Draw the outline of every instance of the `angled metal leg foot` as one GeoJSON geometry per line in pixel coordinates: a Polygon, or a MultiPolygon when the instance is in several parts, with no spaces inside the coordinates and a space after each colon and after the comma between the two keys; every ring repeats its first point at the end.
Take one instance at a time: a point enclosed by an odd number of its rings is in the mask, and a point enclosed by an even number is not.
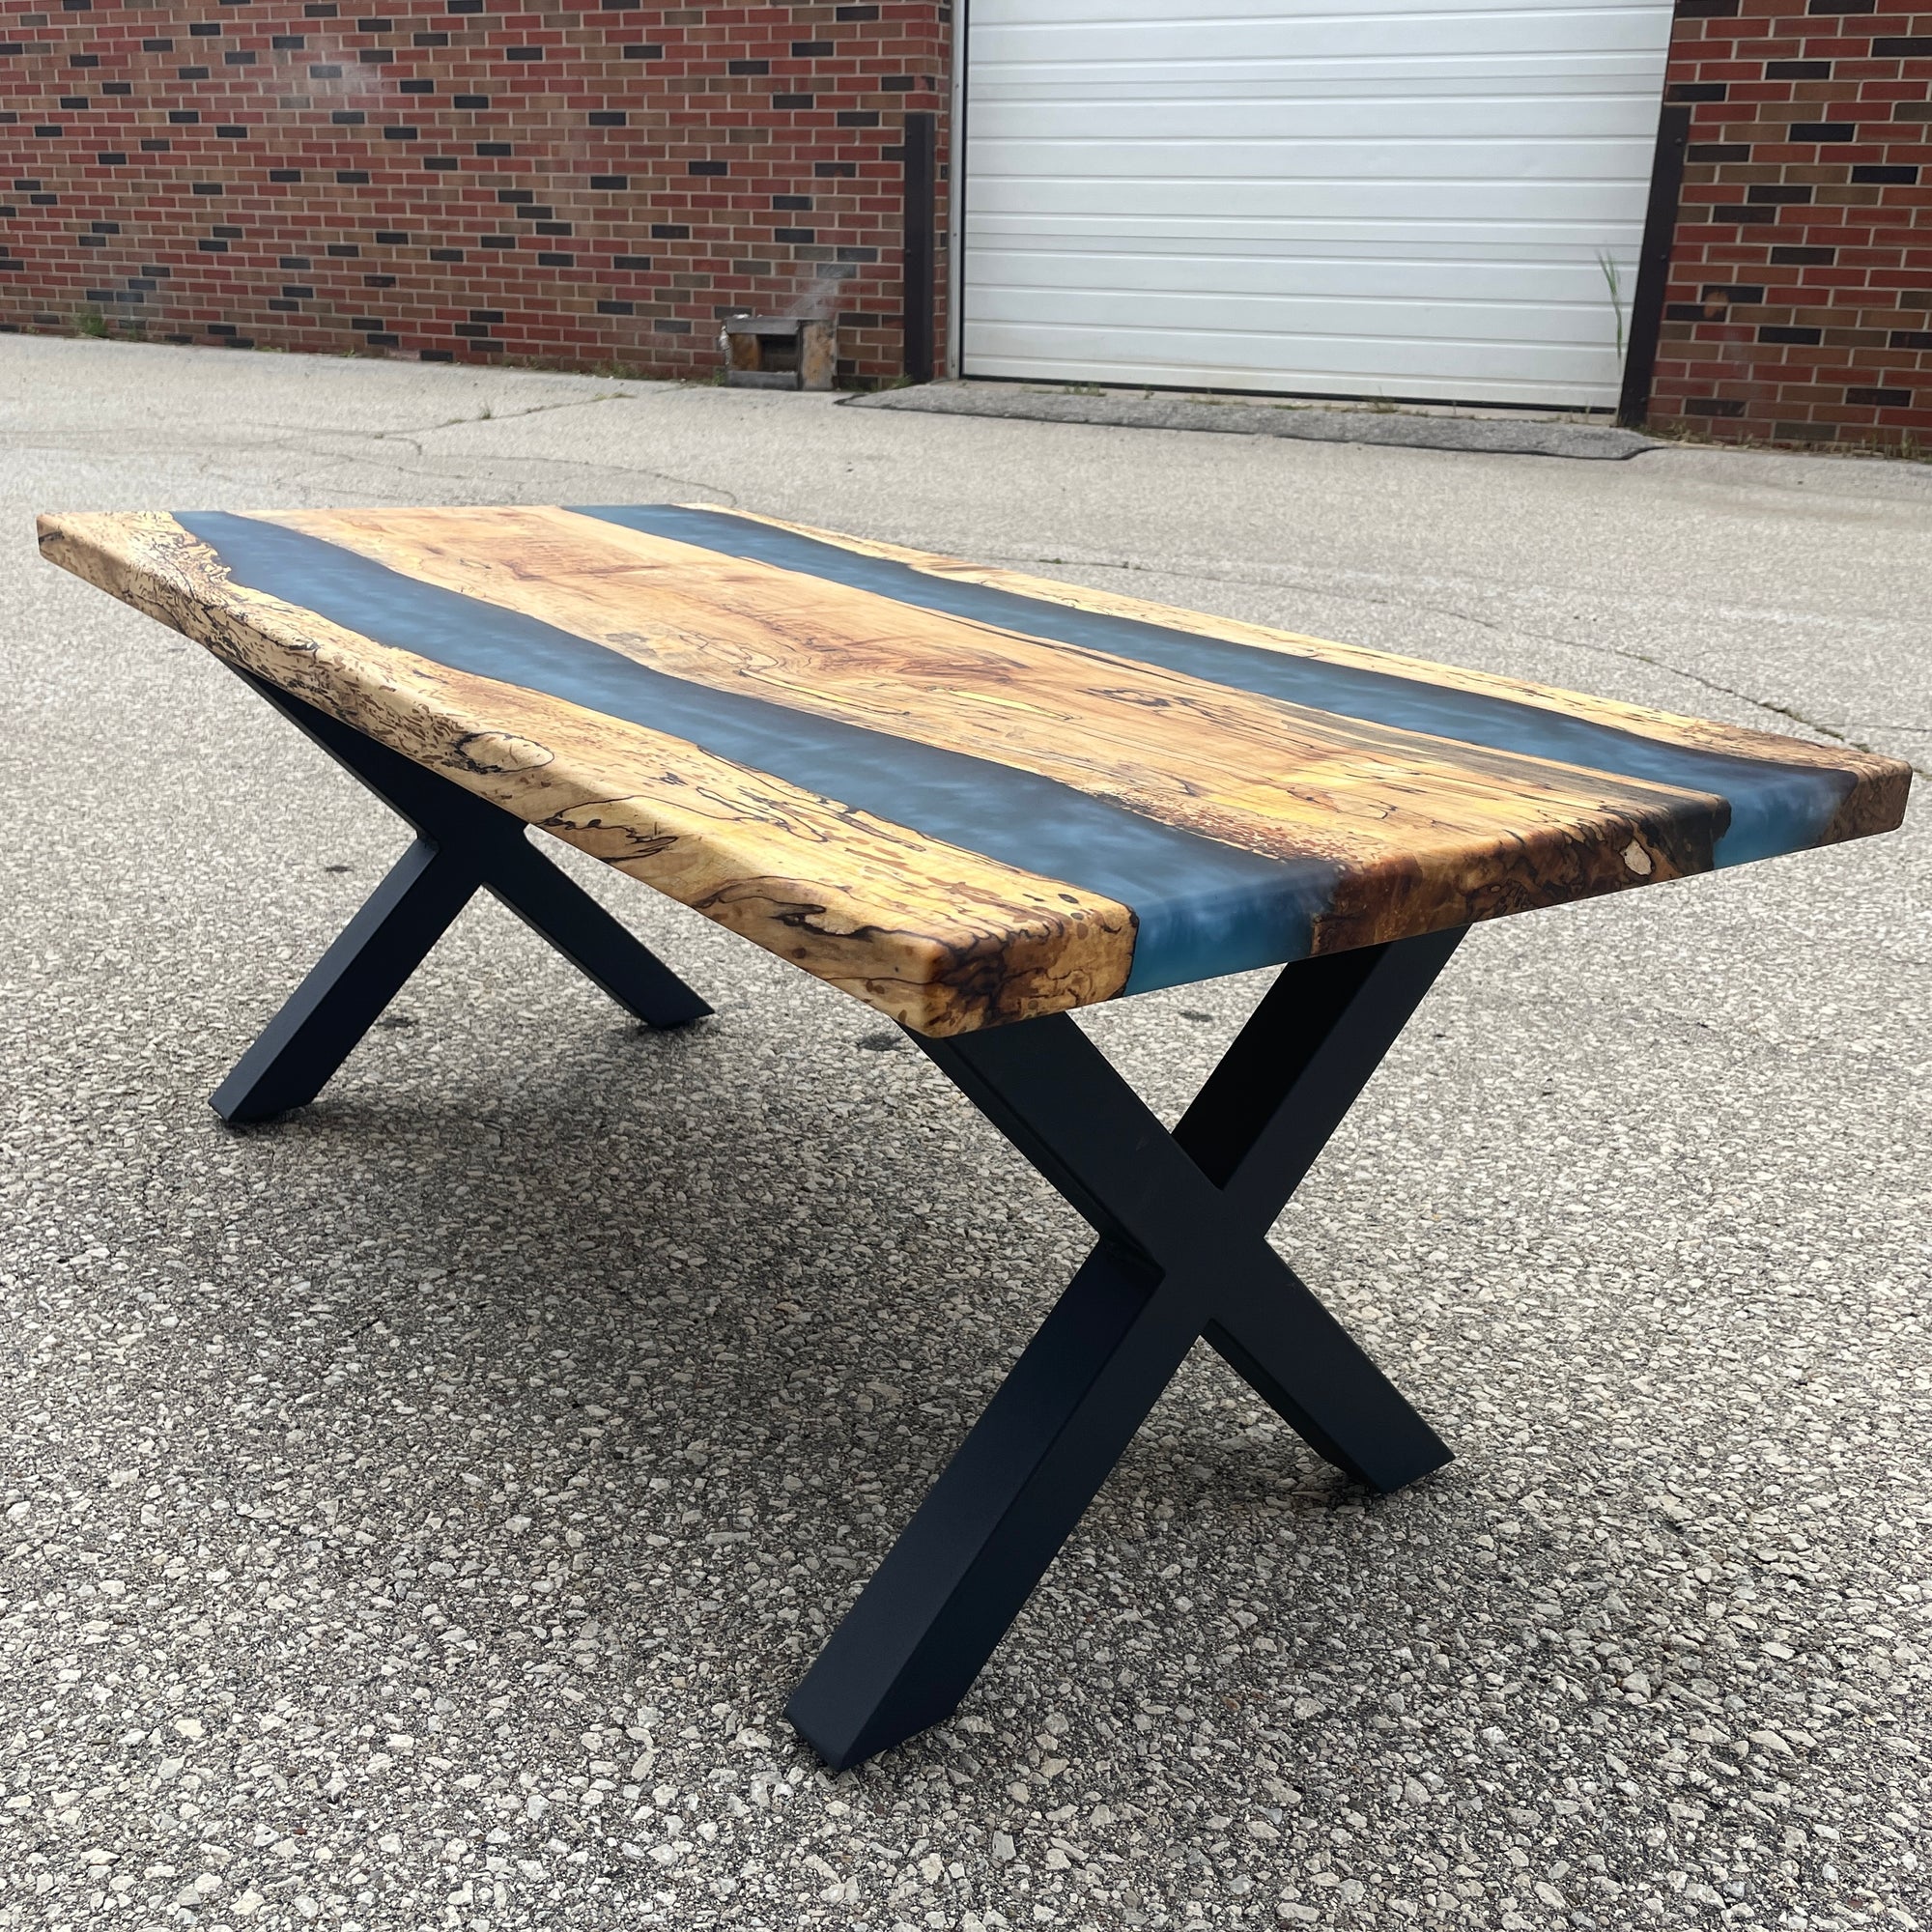
{"type": "Polygon", "coordinates": [[[211,1098],[221,1118],[236,1122],[259,1120],[312,1100],[479,887],[488,890],[637,1018],[655,1029],[684,1025],[712,1011],[708,1005],[581,888],[529,843],[522,821],[248,672],[243,679],[416,830],[416,840],[211,1098]]]}
{"type": "Polygon", "coordinates": [[[1441,968],[1460,935],[1449,934],[1288,968],[1171,1136],[1065,1014],[945,1040],[913,1037],[1102,1237],[796,1691],[785,1715],[834,1768],[844,1768],[917,1734],[955,1707],[1196,1339],[1206,1338],[1322,1454],[1375,1489],[1391,1491],[1450,1460],[1448,1450],[1266,1241],[1269,1227],[1441,968]]]}
{"type": "Polygon", "coordinates": [[[1090,1263],[1052,1312],[786,1706],[786,1717],[835,1771],[862,1761],[941,1720],[957,1705],[1186,1354],[1197,1329],[1187,1297],[1112,1259],[1090,1263]]]}
{"type": "Polygon", "coordinates": [[[417,838],[210,1098],[214,1110],[231,1124],[262,1120],[310,1102],[370,1028],[478,887],[478,873],[427,839],[417,838]]]}
{"type": "Polygon", "coordinates": [[[647,1027],[663,1030],[684,1025],[712,1013],[708,1004],[639,941],[593,897],[521,837],[494,850],[483,883],[496,897],[581,970],[590,980],[647,1027]]]}
{"type": "Polygon", "coordinates": [[[1274,1269],[1262,1271],[1251,1291],[1238,1295],[1239,1308],[1206,1325],[1202,1336],[1320,1455],[1367,1488],[1388,1494],[1451,1461],[1450,1450],[1293,1270],[1277,1261],[1274,1269]]]}
{"type": "MultiPolygon", "coordinates": [[[[1267,1232],[1460,943],[1461,930],[1409,941],[1314,960],[1283,972],[1175,1129],[1175,1142],[1218,1188],[1232,1215],[1267,1232]]],[[[1203,1337],[1315,1450],[1357,1481],[1385,1494],[1448,1463],[1452,1455],[1288,1264],[1265,1249],[1263,1269],[1237,1286],[1203,1337]]]]}

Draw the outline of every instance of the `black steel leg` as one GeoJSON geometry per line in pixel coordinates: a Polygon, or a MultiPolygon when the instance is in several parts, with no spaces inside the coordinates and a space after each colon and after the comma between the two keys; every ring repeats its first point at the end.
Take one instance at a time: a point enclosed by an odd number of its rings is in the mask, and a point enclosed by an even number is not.
{"type": "Polygon", "coordinates": [[[1449,933],[1288,968],[1171,1136],[1066,1015],[920,1044],[1102,1237],[793,1696],[785,1715],[836,1770],[901,1742],[947,1715],[962,1696],[1196,1339],[1205,1336],[1322,1454],[1375,1489],[1392,1490],[1447,1462],[1449,1451],[1266,1242],[1267,1231],[1461,937],[1449,933]]]}
{"type": "Polygon", "coordinates": [[[1085,1266],[1038,1331],[793,1696],[785,1716],[835,1770],[865,1760],[944,1719],[962,1697],[1190,1349],[1199,1325],[1181,1284],[1151,1283],[1118,1259],[1085,1266]]]}
{"type": "MultiPolygon", "coordinates": [[[[1460,943],[1461,929],[1305,962],[1281,974],[1174,1131],[1175,1143],[1221,1191],[1230,1215],[1267,1232],[1460,943]]],[[[1321,1456],[1370,1487],[1386,1493],[1442,1464],[1450,1455],[1288,1265],[1264,1250],[1274,1268],[1274,1287],[1235,1296],[1223,1317],[1205,1325],[1204,1337],[1321,1456]]]]}
{"type": "Polygon", "coordinates": [[[494,850],[482,883],[496,897],[642,1023],[658,1030],[676,1027],[708,1015],[713,1009],[587,893],[520,835],[494,850]]]}
{"type": "Polygon", "coordinates": [[[1449,1462],[1452,1453],[1291,1268],[1267,1248],[1237,1284],[1223,1283],[1224,1313],[1204,1326],[1203,1336],[1315,1450],[1358,1482],[1382,1493],[1390,1493],[1449,1462]]]}
{"type": "Polygon", "coordinates": [[[215,1112],[233,1124],[264,1119],[310,1102],[367,1031],[477,889],[478,874],[428,839],[418,837],[210,1098],[215,1112]]]}
{"type": "Polygon", "coordinates": [[[659,1029],[681,1025],[712,1011],[706,1003],[527,840],[526,826],[515,817],[250,673],[241,673],[249,684],[417,831],[414,842],[211,1098],[221,1118],[236,1122],[264,1119],[312,1100],[474,893],[486,888],[643,1023],[659,1029]]]}

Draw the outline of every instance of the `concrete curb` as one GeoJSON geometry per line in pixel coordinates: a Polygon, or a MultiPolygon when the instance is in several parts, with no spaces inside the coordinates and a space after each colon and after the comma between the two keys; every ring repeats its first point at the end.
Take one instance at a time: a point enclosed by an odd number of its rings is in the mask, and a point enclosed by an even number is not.
{"type": "Polygon", "coordinates": [[[1575,422],[1483,416],[1446,416],[1363,409],[1330,410],[1251,401],[1208,402],[1185,396],[1127,390],[1082,394],[1037,385],[952,382],[854,396],[843,406],[930,413],[1286,438],[1487,453],[1620,462],[1665,445],[1659,440],[1626,429],[1575,422]]]}

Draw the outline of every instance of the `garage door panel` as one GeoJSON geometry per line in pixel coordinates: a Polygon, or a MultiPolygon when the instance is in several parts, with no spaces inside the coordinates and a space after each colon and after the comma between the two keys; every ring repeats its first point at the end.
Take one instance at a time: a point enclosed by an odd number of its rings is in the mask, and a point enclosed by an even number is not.
{"type": "MultiPolygon", "coordinates": [[[[1223,295],[1214,302],[1211,326],[1203,315],[1203,305],[1192,290],[1128,291],[1104,288],[1059,292],[1054,327],[1102,328],[1116,325],[1123,312],[1131,314],[1136,331],[1269,334],[1301,338],[1325,333],[1344,339],[1400,344],[1413,341],[1417,304],[1400,299],[1339,298],[1331,296],[1223,295]]],[[[1434,314],[1431,340],[1451,333],[1463,343],[1569,345],[1594,351],[1610,332],[1608,305],[1601,286],[1596,300],[1570,303],[1489,301],[1471,298],[1438,306],[1455,312],[1434,314]]],[[[1008,322],[1024,325],[1033,319],[1037,288],[980,286],[975,315],[986,327],[1008,322]]]]}
{"type": "MultiPolygon", "coordinates": [[[[1495,140],[1498,115],[1506,115],[1510,142],[1563,149],[1574,143],[1637,140],[1647,149],[1655,135],[1656,106],[1631,98],[1627,90],[1552,96],[1543,80],[1537,93],[1431,94],[1408,89],[1376,95],[1368,104],[1379,120],[1401,114],[1406,132],[1365,135],[1361,99],[1277,93],[1217,99],[1212,143],[1260,144],[1270,150],[1314,150],[1324,164],[1344,164],[1343,149],[1385,148],[1411,155],[1416,144],[1464,142],[1479,151],[1495,140]]],[[[1203,142],[1199,97],[1153,99],[1135,97],[1083,96],[1057,103],[1050,135],[1041,131],[1036,104],[1021,99],[976,102],[973,137],[984,166],[1009,160],[1009,144],[1030,147],[1123,142],[1123,124],[1131,114],[1133,145],[1203,142]]]]}
{"type": "Polygon", "coordinates": [[[1010,249],[994,258],[969,253],[967,268],[976,289],[976,313],[986,313],[995,295],[1054,293],[1059,299],[1091,291],[1116,302],[1135,302],[1151,292],[1195,298],[1206,264],[1215,267],[1218,290],[1226,298],[1255,297],[1295,301],[1492,302],[1540,310],[1552,304],[1588,309],[1607,301],[1606,279],[1600,264],[1523,257],[1456,261],[1451,278],[1441,259],[1388,253],[1366,259],[1297,253],[1287,259],[1277,244],[1248,255],[1168,252],[1122,255],[1107,249],[1043,245],[1025,253],[1023,281],[1009,285],[997,278],[1015,262],[1010,249]],[[1525,276],[1534,275],[1535,296],[1524,297],[1525,276]]]}
{"type": "Polygon", "coordinates": [[[1465,182],[1402,178],[1390,180],[1307,180],[1291,183],[1255,179],[1211,181],[1212,200],[1204,200],[1201,180],[1010,175],[974,178],[968,239],[979,241],[979,217],[1029,212],[1114,219],[1124,226],[1145,217],[1173,216],[1209,224],[1234,218],[1267,220],[1291,206],[1300,221],[1387,220],[1425,223],[1433,218],[1500,231],[1519,224],[1537,229],[1561,231],[1582,261],[1609,238],[1595,232],[1579,242],[1578,223],[1611,225],[1613,214],[1629,213],[1620,232],[1633,239],[1640,232],[1641,211],[1607,184],[1585,181],[1536,182],[1491,179],[1475,196],[1465,182]]]}
{"type": "MultiPolygon", "coordinates": [[[[1103,381],[1123,385],[1194,386],[1316,394],[1327,392],[1412,400],[1418,393],[1390,377],[1358,341],[1316,337],[1293,339],[1235,332],[1164,332],[1157,340],[1131,328],[1027,330],[1005,336],[998,325],[989,329],[989,351],[1011,362],[1017,379],[1072,382],[1103,381]]],[[[1519,345],[1432,344],[1417,338],[1404,363],[1434,384],[1481,384],[1502,402],[1549,407],[1552,392],[1589,379],[1589,354],[1553,345],[1527,350],[1519,345]]]]}
{"type": "Polygon", "coordinates": [[[1268,151],[1311,151],[1323,166],[1347,162],[1345,152],[1382,147],[1401,156],[1422,143],[1464,143],[1479,152],[1494,140],[1498,115],[1509,117],[1509,140],[1561,151],[1578,143],[1635,141],[1647,148],[1656,133],[1656,109],[1619,93],[1559,97],[1544,94],[1478,97],[1413,95],[1373,102],[1378,114],[1402,114],[1407,130],[1400,135],[1363,135],[1361,101],[1260,94],[1215,102],[1215,132],[1209,140],[1202,135],[1199,99],[1116,100],[1103,96],[1058,102],[1051,136],[1040,132],[1035,105],[1020,99],[982,102],[973,135],[988,165],[1010,161],[1006,149],[1107,143],[1140,145],[1163,154],[1170,145],[1248,145],[1268,151]],[[1129,142],[1122,128],[1129,115],[1135,128],[1129,142]]]}
{"type": "Polygon", "coordinates": [[[1384,10],[1294,0],[975,0],[969,12],[962,359],[967,374],[1595,406],[1615,402],[1622,307],[1634,281],[1671,16],[1669,0],[1587,5],[1569,0],[1411,0],[1384,10]]]}
{"type": "Polygon", "coordinates": [[[1356,182],[1425,180],[1444,185],[1599,179],[1647,158],[1651,142],[1522,141],[1354,140],[1258,142],[1218,138],[1160,141],[1157,154],[1158,176],[1150,174],[1151,140],[1064,140],[989,142],[982,152],[982,179],[1063,180],[1096,183],[1163,179],[1173,183],[1281,185],[1288,188],[1341,177],[1356,182]]]}
{"type": "MultiPolygon", "coordinates": [[[[1156,216],[1143,212],[1125,216],[1011,211],[975,224],[975,247],[990,253],[1008,247],[1074,252],[1166,254],[1180,251],[1197,255],[1206,269],[1218,257],[1318,254],[1324,259],[1378,260],[1394,249],[1406,258],[1457,263],[1478,260],[1583,264],[1597,268],[1598,257],[1581,255],[1573,242],[1577,219],[1499,221],[1353,216],[1338,220],[1244,217],[1156,216]]],[[[1632,221],[1627,230],[1631,248],[1636,245],[1639,226],[1632,221]]]]}
{"type": "Polygon", "coordinates": [[[1378,100],[1394,94],[1446,98],[1477,94],[1626,91],[1657,72],[1657,49],[1647,47],[1612,54],[1569,51],[1483,59],[1479,65],[1435,58],[1336,60],[1318,63],[1239,55],[1230,58],[1203,56],[1195,40],[1188,55],[1149,62],[983,63],[975,71],[999,100],[1157,99],[1198,99],[1204,88],[1211,88],[1218,99],[1253,96],[1378,100]]]}
{"type": "Polygon", "coordinates": [[[1486,57],[1507,59],[1537,53],[1662,52],[1668,42],[1667,16],[1655,8],[1576,16],[1533,14],[1522,9],[1390,22],[1381,18],[1278,19],[1179,18],[1141,25],[1122,19],[1082,24],[1046,22],[1000,29],[976,17],[969,29],[990,64],[1027,65],[1113,63],[1155,69],[1173,60],[1290,60],[1315,68],[1328,60],[1453,62],[1474,71],[1486,57]]]}
{"type": "MultiPolygon", "coordinates": [[[[1552,22],[1580,22],[1577,31],[1598,35],[1606,30],[1586,23],[1646,16],[1645,0],[1538,0],[1532,5],[1502,7],[1478,0],[1398,0],[1398,4],[1350,4],[1350,0],[1209,0],[1196,11],[1201,18],[1264,24],[1288,19],[1318,33],[1327,28],[1365,26],[1393,43],[1404,41],[1419,21],[1468,19],[1503,13],[1524,14],[1527,32],[1546,28],[1552,22]]],[[[1028,0],[975,0],[983,24],[990,30],[1026,29],[1042,23],[1103,24],[1125,22],[1158,27],[1171,26],[1177,17],[1173,0],[1054,0],[1049,9],[1028,0]]]]}

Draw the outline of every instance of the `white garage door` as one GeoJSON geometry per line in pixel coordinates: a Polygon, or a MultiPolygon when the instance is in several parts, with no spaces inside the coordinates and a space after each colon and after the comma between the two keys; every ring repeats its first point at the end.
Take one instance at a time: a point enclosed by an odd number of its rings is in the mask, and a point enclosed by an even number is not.
{"type": "Polygon", "coordinates": [[[1634,280],[1671,20],[1671,0],[969,0],[961,366],[967,375],[1416,399],[1609,407],[1617,400],[1620,330],[1634,280]]]}

